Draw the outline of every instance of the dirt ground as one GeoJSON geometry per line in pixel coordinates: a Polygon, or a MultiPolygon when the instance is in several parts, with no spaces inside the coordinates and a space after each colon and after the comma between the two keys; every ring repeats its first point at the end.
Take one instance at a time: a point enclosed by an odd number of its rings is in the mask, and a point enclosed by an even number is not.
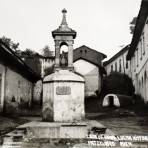
{"type": "Polygon", "coordinates": [[[15,129],[15,127],[16,127],[29,121],[25,119],[11,117],[7,117],[0,115],[0,142],[1,144],[3,135],[15,129]]]}
{"type": "Polygon", "coordinates": [[[148,116],[147,114],[139,115],[132,111],[130,111],[126,109],[110,109],[103,112],[97,113],[93,113],[87,114],[88,119],[94,120],[94,119],[96,120],[114,132],[115,134],[120,135],[148,135],[148,116]]]}
{"type": "MultiPolygon", "coordinates": [[[[122,109],[117,109],[113,110],[107,110],[103,112],[95,113],[88,113],[86,114],[86,118],[92,120],[96,120],[118,135],[148,135],[148,117],[147,115],[143,116],[137,115],[133,112],[128,110],[122,109]]],[[[15,129],[15,127],[16,127],[27,122],[41,120],[41,117],[22,117],[16,118],[0,116],[0,142],[1,144],[3,135],[15,129]]]]}
{"type": "Polygon", "coordinates": [[[120,117],[122,118],[118,117],[105,119],[100,119],[96,120],[98,121],[113,131],[115,134],[120,135],[148,135],[148,117],[146,116],[141,117],[137,116],[137,117],[135,116],[133,117],[120,117]]]}
{"type": "MultiPolygon", "coordinates": [[[[97,113],[87,113],[87,118],[91,120],[96,120],[114,132],[115,134],[120,135],[148,135],[148,116],[138,116],[132,113],[131,111],[130,113],[127,111],[116,110],[111,112],[97,113]]],[[[2,144],[2,139],[3,135],[11,131],[16,127],[27,122],[34,121],[32,120],[36,121],[41,120],[41,117],[28,117],[12,118],[8,117],[0,116],[0,135],[1,133],[0,140],[1,144],[0,145],[2,144]]],[[[51,145],[48,143],[41,143],[35,142],[33,143],[25,143],[24,142],[25,146],[34,148],[39,147],[51,147],[56,148],[61,147],[66,148],[69,146],[65,145],[51,145]]]]}

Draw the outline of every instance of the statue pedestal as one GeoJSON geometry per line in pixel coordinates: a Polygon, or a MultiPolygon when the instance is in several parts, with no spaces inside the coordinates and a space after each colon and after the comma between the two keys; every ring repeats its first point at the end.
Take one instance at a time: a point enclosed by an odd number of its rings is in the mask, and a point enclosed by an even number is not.
{"type": "Polygon", "coordinates": [[[83,77],[68,70],[59,70],[52,74],[45,77],[43,81],[43,103],[42,116],[44,121],[48,121],[63,122],[72,122],[79,121],[83,120],[85,115],[84,110],[84,81],[83,77]]]}

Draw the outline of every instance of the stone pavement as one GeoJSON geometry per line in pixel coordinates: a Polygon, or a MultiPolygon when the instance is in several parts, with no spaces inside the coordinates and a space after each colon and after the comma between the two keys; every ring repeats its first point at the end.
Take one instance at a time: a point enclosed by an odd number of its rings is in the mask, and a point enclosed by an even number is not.
{"type": "Polygon", "coordinates": [[[25,148],[29,147],[34,148],[45,147],[43,148],[50,147],[56,148],[60,147],[67,148],[67,142],[61,145],[59,145],[60,143],[60,138],[64,139],[58,135],[59,133],[59,127],[62,127],[62,133],[65,133],[65,134],[61,135],[68,140],[63,140],[66,141],[70,141],[71,139],[72,138],[74,142],[75,140],[75,139],[79,140],[87,138],[87,134],[89,130],[95,127],[97,127],[94,132],[102,132],[102,130],[106,129],[105,133],[108,134],[112,134],[114,133],[98,122],[94,120],[86,120],[82,122],[78,123],[57,123],[41,122],[41,118],[39,117],[20,117],[23,118],[31,120],[29,121],[33,120],[35,120],[34,121],[18,126],[15,130],[5,135],[3,143],[2,148],[25,148]],[[57,143],[59,144],[55,145],[56,142],[52,142],[51,138],[49,138],[49,134],[51,136],[54,132],[54,135],[57,135],[57,137],[52,137],[57,139],[57,143]],[[68,133],[73,137],[68,137],[66,134],[66,133],[68,133]],[[39,139],[35,141],[33,142],[32,140],[34,139],[39,139]],[[43,141],[45,140],[46,142],[43,141]]]}

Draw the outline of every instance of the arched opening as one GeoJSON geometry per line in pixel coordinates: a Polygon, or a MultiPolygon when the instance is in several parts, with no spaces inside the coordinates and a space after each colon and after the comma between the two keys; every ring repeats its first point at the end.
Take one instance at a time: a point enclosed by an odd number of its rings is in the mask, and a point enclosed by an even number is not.
{"type": "Polygon", "coordinates": [[[68,65],[68,45],[64,42],[62,42],[60,46],[60,66],[63,67],[69,66],[68,65]]]}
{"type": "Polygon", "coordinates": [[[63,52],[68,53],[68,47],[65,43],[64,45],[61,45],[60,52],[61,55],[62,53],[63,52]]]}
{"type": "Polygon", "coordinates": [[[109,107],[114,107],[114,97],[113,96],[109,96],[109,107]]]}
{"type": "Polygon", "coordinates": [[[120,107],[120,102],[118,97],[116,96],[118,95],[113,94],[109,94],[105,96],[103,100],[103,105],[102,103],[103,107],[107,107],[112,108],[120,107]]]}

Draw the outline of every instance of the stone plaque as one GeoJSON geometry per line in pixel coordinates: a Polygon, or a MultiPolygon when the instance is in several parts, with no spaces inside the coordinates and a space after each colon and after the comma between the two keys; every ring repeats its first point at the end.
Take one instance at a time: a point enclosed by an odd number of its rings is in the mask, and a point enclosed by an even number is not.
{"type": "Polygon", "coordinates": [[[57,86],[56,89],[56,94],[59,95],[70,95],[71,93],[71,88],[68,86],[57,86]]]}

